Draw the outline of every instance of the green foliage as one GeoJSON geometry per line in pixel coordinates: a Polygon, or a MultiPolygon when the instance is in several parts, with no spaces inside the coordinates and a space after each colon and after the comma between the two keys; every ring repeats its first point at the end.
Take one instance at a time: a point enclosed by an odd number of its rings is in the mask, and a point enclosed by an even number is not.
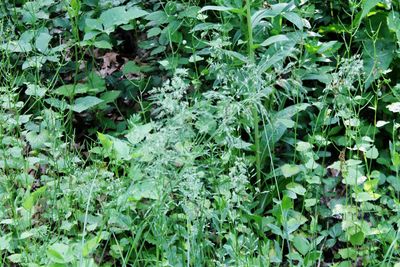
{"type": "Polygon", "coordinates": [[[400,110],[399,54],[400,36],[399,2],[393,1],[249,1],[229,0],[205,1],[20,0],[0,3],[0,134],[0,228],[0,256],[4,266],[268,266],[272,265],[319,266],[399,265],[400,150],[398,114],[400,110]]]}

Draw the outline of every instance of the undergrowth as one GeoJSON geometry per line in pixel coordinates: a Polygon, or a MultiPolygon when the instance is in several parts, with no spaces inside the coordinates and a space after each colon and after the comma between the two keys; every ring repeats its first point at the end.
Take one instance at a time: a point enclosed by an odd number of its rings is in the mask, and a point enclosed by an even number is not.
{"type": "Polygon", "coordinates": [[[284,1],[234,0],[206,1],[14,0],[0,3],[0,132],[0,255],[3,266],[366,266],[399,266],[400,151],[398,114],[400,110],[400,84],[398,80],[400,32],[399,2],[393,1],[284,1]]]}

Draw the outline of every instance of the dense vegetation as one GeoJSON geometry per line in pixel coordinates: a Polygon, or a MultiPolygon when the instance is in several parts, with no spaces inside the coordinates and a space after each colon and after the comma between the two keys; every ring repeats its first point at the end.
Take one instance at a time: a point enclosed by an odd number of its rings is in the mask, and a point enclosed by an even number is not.
{"type": "Polygon", "coordinates": [[[0,188],[0,258],[3,266],[393,266],[400,266],[400,142],[399,138],[400,88],[400,3],[392,0],[272,1],[249,0],[7,0],[0,2],[0,188]]]}

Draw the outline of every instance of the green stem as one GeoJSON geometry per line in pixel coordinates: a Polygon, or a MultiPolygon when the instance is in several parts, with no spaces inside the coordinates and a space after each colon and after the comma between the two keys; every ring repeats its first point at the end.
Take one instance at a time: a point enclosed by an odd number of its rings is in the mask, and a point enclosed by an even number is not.
{"type": "MultiPolygon", "coordinates": [[[[256,166],[256,175],[257,181],[260,185],[261,187],[261,164],[260,145],[259,122],[259,115],[257,110],[256,106],[252,108],[252,112],[254,133],[255,148],[256,166]]],[[[252,28],[251,17],[251,0],[247,0],[246,5],[247,32],[248,36],[248,54],[249,60],[253,63],[255,62],[254,45],[252,28]]]]}

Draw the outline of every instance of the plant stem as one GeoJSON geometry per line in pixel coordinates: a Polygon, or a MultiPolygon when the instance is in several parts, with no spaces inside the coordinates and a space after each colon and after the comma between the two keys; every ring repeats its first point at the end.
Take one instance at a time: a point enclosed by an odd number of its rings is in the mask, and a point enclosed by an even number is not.
{"type": "MultiPolygon", "coordinates": [[[[261,167],[260,146],[259,123],[259,117],[256,105],[252,110],[253,123],[254,133],[255,148],[256,166],[256,174],[257,182],[260,183],[260,188],[261,186],[261,167]]],[[[255,60],[254,49],[254,45],[252,28],[251,17],[251,4],[252,0],[247,0],[246,3],[246,17],[247,21],[248,49],[248,56],[251,63],[254,64],[255,60]]]]}

